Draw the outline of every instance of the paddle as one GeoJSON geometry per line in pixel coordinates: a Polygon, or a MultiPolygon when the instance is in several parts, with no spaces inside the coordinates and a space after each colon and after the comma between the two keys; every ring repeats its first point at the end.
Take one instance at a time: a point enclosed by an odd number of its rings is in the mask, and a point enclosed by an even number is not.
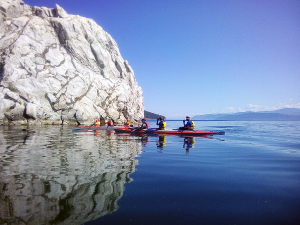
{"type": "Polygon", "coordinates": [[[133,130],[130,131],[133,132],[137,130],[137,129],[141,129],[140,128],[138,125],[135,129],[132,125],[131,127],[128,128],[133,130]]]}

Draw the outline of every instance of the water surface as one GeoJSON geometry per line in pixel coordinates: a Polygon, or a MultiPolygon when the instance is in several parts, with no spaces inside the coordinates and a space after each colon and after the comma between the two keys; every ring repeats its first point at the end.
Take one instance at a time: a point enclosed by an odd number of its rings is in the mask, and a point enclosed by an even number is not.
{"type": "MultiPolygon", "coordinates": [[[[69,126],[21,127],[1,127],[0,136],[0,179],[1,201],[0,224],[146,224],[300,224],[300,122],[273,122],[195,121],[197,130],[224,130],[226,135],[219,135],[202,137],[156,136],[142,137],[130,135],[118,135],[111,131],[95,131],[73,132],[69,126]]],[[[167,128],[181,127],[182,121],[167,121],[167,128]]],[[[155,128],[155,122],[151,121],[150,126],[155,128]]]]}

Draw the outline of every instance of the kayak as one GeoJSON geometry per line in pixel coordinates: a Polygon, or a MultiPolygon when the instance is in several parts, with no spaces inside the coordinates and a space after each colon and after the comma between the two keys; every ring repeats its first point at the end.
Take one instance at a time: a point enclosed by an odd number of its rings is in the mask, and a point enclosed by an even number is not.
{"type": "Polygon", "coordinates": [[[155,128],[152,128],[144,130],[139,130],[131,128],[125,127],[127,128],[119,128],[115,129],[115,132],[118,133],[128,133],[141,134],[160,135],[179,135],[192,136],[211,135],[215,135],[217,134],[222,135],[226,133],[223,131],[210,131],[192,130],[182,130],[178,129],[166,130],[159,130],[155,128]]]}
{"type": "Polygon", "coordinates": [[[118,129],[127,128],[129,127],[125,125],[121,125],[119,126],[82,126],[72,127],[73,132],[74,131],[87,130],[111,130],[118,129]]]}

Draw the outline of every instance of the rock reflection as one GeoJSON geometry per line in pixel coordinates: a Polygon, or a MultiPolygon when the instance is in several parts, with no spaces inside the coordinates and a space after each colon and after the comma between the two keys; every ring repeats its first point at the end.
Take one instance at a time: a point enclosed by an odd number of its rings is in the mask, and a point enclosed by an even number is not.
{"type": "Polygon", "coordinates": [[[136,139],[132,137],[125,137],[108,134],[104,131],[94,133],[88,132],[72,133],[70,127],[49,126],[49,127],[30,129],[3,128],[0,132],[0,209],[0,224],[80,224],[97,218],[117,210],[118,208],[117,202],[122,197],[124,190],[124,184],[131,181],[129,174],[133,173],[138,162],[135,158],[141,153],[142,141],[127,141],[136,139]]]}

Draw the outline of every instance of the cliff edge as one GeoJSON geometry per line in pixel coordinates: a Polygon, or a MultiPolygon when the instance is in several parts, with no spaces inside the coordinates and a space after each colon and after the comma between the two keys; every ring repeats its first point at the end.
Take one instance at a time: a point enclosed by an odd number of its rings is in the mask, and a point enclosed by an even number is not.
{"type": "Polygon", "coordinates": [[[64,9],[57,5],[52,9],[44,7],[29,6],[20,0],[0,0],[0,124],[91,124],[96,117],[104,122],[111,118],[117,123],[122,123],[127,119],[138,122],[144,115],[143,93],[136,80],[133,71],[128,62],[123,59],[119,51],[117,44],[112,37],[91,19],[75,15],[68,15],[64,9]]]}

